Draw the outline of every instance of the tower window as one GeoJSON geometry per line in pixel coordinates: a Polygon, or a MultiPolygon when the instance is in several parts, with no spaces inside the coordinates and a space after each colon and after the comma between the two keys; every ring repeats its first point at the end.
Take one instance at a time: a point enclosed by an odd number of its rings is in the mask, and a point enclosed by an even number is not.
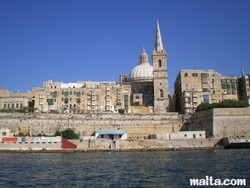
{"type": "Polygon", "coordinates": [[[160,58],[158,61],[159,68],[160,67],[162,67],[162,62],[160,58]]]}
{"type": "Polygon", "coordinates": [[[163,91],[164,90],[160,89],[160,96],[161,98],[165,95],[163,95],[163,91]]]}

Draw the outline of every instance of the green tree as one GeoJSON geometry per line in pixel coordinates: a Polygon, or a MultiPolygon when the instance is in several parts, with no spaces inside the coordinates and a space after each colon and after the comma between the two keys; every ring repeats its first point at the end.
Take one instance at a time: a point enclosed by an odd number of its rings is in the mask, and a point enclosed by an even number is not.
{"type": "Polygon", "coordinates": [[[121,114],[124,114],[125,112],[125,110],[124,109],[120,109],[117,111],[121,114]]]}
{"type": "Polygon", "coordinates": [[[57,130],[55,134],[53,135],[56,136],[62,136],[63,138],[72,139],[79,139],[79,136],[71,129],[69,128],[65,130],[60,132],[60,131],[57,130]]]}

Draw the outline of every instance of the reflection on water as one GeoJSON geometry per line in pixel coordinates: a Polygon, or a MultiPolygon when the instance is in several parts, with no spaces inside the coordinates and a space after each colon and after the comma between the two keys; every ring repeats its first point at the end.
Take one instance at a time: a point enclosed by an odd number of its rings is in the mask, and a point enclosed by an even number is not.
{"type": "Polygon", "coordinates": [[[189,178],[204,178],[206,175],[221,179],[230,178],[247,178],[247,186],[250,181],[249,177],[249,161],[250,149],[242,149],[240,150],[227,150],[207,151],[172,151],[150,152],[117,152],[83,153],[0,153],[0,187],[129,187],[185,187],[189,186],[189,178]]]}

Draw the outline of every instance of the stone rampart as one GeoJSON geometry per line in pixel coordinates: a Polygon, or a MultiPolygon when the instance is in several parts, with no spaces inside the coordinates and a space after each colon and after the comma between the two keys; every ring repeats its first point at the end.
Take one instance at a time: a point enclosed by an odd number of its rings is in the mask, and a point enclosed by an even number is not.
{"type": "Polygon", "coordinates": [[[11,129],[16,135],[20,132],[25,133],[30,133],[30,135],[36,135],[40,134],[53,135],[57,130],[61,131],[66,129],[71,128],[77,133],[81,136],[92,136],[95,132],[95,130],[110,130],[110,129],[114,130],[123,129],[127,130],[129,139],[138,139],[142,138],[147,137],[152,134],[171,133],[179,131],[183,124],[182,116],[176,113],[158,114],[90,114],[36,114],[4,113],[0,113],[0,127],[5,127],[11,129]]]}
{"type": "Polygon", "coordinates": [[[41,143],[43,142],[38,143],[34,142],[34,143],[25,142],[21,143],[19,142],[12,143],[14,142],[0,142],[0,150],[44,150],[42,149],[51,150],[61,150],[61,142],[55,143],[41,143]]]}
{"type": "Polygon", "coordinates": [[[153,139],[125,140],[114,140],[116,141],[108,140],[86,140],[79,142],[75,142],[76,146],[77,144],[77,149],[85,149],[83,150],[90,149],[94,150],[107,149],[119,149],[123,150],[130,149],[134,149],[153,148],[151,149],[160,148],[200,148],[204,147],[208,148],[212,148],[218,145],[219,145],[220,139],[213,138],[211,139],[184,139],[162,140],[153,139]]]}
{"type": "Polygon", "coordinates": [[[196,112],[193,119],[192,123],[188,126],[187,130],[205,130],[207,133],[207,137],[217,137],[244,136],[249,136],[250,134],[250,108],[216,108],[207,110],[204,111],[196,112]]]}

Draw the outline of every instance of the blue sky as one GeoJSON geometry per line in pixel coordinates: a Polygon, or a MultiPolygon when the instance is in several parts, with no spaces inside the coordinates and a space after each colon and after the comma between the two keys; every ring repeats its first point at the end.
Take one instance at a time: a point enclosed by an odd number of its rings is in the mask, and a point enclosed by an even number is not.
{"type": "Polygon", "coordinates": [[[163,42],[168,54],[169,85],[172,94],[175,79],[181,69],[213,69],[225,75],[239,76],[243,67],[246,73],[250,75],[250,0],[244,0],[135,0],[58,0],[0,0],[0,86],[9,90],[25,92],[36,86],[42,86],[43,82],[48,80],[68,82],[76,82],[80,80],[103,81],[119,81],[119,74],[128,74],[139,62],[139,57],[144,47],[149,56],[150,63],[155,40],[156,20],[159,20],[163,42]]]}

